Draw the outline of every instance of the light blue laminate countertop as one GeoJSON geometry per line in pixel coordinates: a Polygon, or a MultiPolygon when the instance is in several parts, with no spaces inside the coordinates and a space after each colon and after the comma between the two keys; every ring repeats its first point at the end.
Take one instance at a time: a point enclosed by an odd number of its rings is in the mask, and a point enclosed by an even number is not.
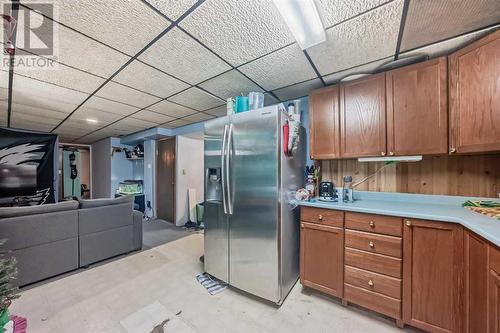
{"type": "Polygon", "coordinates": [[[450,196],[393,193],[381,192],[373,192],[355,191],[355,201],[352,203],[323,202],[318,200],[312,201],[297,201],[293,200],[292,203],[302,206],[366,213],[431,220],[446,222],[458,223],[469,229],[494,244],[500,247],[500,220],[477,213],[472,212],[460,205],[468,199],[475,200],[497,200],[489,198],[477,198],[450,196]]]}

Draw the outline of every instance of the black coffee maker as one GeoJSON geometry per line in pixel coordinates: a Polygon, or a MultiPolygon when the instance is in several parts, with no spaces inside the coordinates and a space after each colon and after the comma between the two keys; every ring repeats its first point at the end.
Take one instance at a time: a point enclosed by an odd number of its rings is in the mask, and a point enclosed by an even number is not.
{"type": "Polygon", "coordinates": [[[324,181],[320,183],[319,190],[319,199],[323,201],[334,201],[335,199],[335,190],[334,185],[332,182],[324,181]]]}

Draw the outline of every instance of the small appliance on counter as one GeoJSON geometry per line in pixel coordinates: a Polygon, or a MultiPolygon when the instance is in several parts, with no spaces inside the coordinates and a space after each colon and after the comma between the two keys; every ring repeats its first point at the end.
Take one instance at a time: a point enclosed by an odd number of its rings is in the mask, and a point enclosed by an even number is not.
{"type": "Polygon", "coordinates": [[[320,183],[319,190],[319,200],[322,201],[336,201],[335,188],[333,183],[328,181],[324,181],[320,183]]]}

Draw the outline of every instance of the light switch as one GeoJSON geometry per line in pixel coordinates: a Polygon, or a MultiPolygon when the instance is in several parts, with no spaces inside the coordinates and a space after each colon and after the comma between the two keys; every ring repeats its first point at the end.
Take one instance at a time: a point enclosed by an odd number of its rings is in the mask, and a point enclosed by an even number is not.
{"type": "Polygon", "coordinates": [[[182,174],[185,175],[186,175],[186,170],[184,169],[182,169],[182,174]]]}

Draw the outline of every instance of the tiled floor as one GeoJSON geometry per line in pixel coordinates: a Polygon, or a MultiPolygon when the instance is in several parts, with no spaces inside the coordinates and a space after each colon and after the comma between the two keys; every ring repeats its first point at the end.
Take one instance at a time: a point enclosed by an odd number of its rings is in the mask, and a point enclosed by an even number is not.
{"type": "Polygon", "coordinates": [[[155,332],[254,332],[402,332],[394,326],[393,321],[355,307],[343,308],[337,300],[302,288],[299,282],[280,308],[260,301],[230,289],[211,297],[195,279],[195,275],[203,270],[199,258],[203,253],[203,234],[194,234],[169,243],[72,275],[24,291],[21,298],[13,303],[11,312],[28,318],[28,332],[72,333],[89,332],[113,332],[142,333],[155,332]],[[161,329],[161,321],[166,325],[161,329]]]}

